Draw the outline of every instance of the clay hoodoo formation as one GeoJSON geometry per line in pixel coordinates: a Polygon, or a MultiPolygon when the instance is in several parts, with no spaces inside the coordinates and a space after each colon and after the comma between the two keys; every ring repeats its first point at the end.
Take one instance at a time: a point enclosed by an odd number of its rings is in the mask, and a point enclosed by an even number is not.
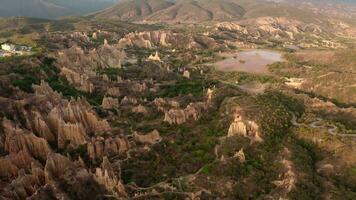
{"type": "Polygon", "coordinates": [[[154,103],[157,107],[157,109],[165,113],[164,120],[166,122],[167,122],[172,125],[173,124],[182,124],[190,120],[197,121],[206,110],[208,109],[212,102],[211,103],[213,96],[213,90],[209,89],[208,89],[206,94],[205,101],[206,102],[199,102],[191,103],[188,105],[183,109],[177,108],[179,107],[179,103],[172,101],[166,101],[163,99],[155,99],[154,103]],[[173,107],[174,108],[169,108],[169,107],[173,107]]]}
{"type": "MultiPolygon", "coordinates": [[[[57,188],[59,184],[68,184],[83,198],[90,198],[90,194],[86,194],[83,183],[86,182],[92,187],[93,191],[99,192],[108,189],[114,194],[121,190],[120,195],[125,193],[123,187],[120,187],[120,180],[111,174],[107,176],[107,171],[103,170],[102,174],[97,172],[95,175],[88,171],[80,157],[78,162],[74,162],[63,156],[55,152],[57,147],[59,149],[75,148],[81,145],[87,145],[90,153],[90,148],[91,144],[90,135],[106,132],[111,130],[110,125],[105,121],[100,119],[88,103],[84,99],[70,100],[66,100],[58,93],[53,91],[46,82],[41,82],[41,84],[33,86],[34,94],[28,96],[21,100],[9,103],[16,105],[18,117],[26,117],[26,119],[21,125],[4,117],[1,126],[4,132],[1,138],[0,148],[8,154],[0,159],[0,172],[1,176],[13,181],[5,187],[3,193],[4,197],[12,199],[24,199],[29,197],[46,196],[42,190],[46,188],[55,191],[56,194],[62,198],[67,199],[68,197],[66,193],[57,188]]],[[[108,138],[102,144],[102,150],[98,142],[96,142],[96,149],[88,156],[94,159],[98,155],[100,159],[106,154],[112,156],[125,152],[129,147],[128,142],[121,138],[113,139],[108,138]]]]}
{"type": "Polygon", "coordinates": [[[105,109],[114,109],[119,107],[119,102],[117,98],[108,97],[104,97],[102,103],[102,107],[105,109]]]}
{"type": "Polygon", "coordinates": [[[198,120],[202,113],[206,108],[206,104],[202,102],[197,102],[199,103],[192,103],[188,105],[185,109],[171,109],[165,113],[164,121],[169,123],[170,124],[182,124],[186,122],[190,119],[194,120],[198,120]]]}
{"type": "Polygon", "coordinates": [[[153,31],[151,32],[145,32],[131,33],[125,36],[124,38],[120,39],[118,46],[121,48],[134,47],[152,49],[159,47],[169,47],[180,48],[195,49],[207,46],[213,47],[218,46],[215,41],[211,38],[205,35],[195,36],[187,35],[179,33],[175,33],[170,31],[153,31]]]}
{"type": "Polygon", "coordinates": [[[97,138],[92,138],[90,142],[88,142],[87,146],[87,150],[89,157],[93,160],[97,159],[101,159],[104,156],[112,156],[121,155],[125,153],[130,147],[129,141],[127,139],[118,137],[114,138],[109,137],[105,139],[101,137],[95,137],[97,138]]]}
{"type": "Polygon", "coordinates": [[[235,116],[233,121],[230,126],[228,130],[228,137],[232,137],[233,136],[238,135],[250,138],[253,141],[261,142],[262,140],[260,132],[260,129],[256,122],[249,120],[243,120],[242,116],[241,115],[237,113],[235,116]]]}
{"type": "Polygon", "coordinates": [[[162,138],[157,130],[155,130],[151,132],[143,135],[136,132],[133,135],[134,140],[138,142],[139,143],[143,144],[147,144],[152,145],[161,141],[162,139],[162,138]]]}

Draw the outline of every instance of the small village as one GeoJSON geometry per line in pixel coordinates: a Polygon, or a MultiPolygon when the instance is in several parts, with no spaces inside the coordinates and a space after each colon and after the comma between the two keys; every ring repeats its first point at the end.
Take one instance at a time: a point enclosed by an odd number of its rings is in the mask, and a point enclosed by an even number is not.
{"type": "Polygon", "coordinates": [[[24,45],[13,44],[9,43],[4,43],[2,44],[1,45],[0,54],[0,58],[4,57],[8,57],[16,55],[22,56],[23,55],[30,55],[32,52],[32,48],[24,45]]]}

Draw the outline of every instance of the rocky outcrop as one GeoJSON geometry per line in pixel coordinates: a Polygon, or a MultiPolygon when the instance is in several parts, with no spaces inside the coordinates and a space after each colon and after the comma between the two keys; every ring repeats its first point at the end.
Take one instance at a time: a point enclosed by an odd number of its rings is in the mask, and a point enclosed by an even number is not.
{"type": "Polygon", "coordinates": [[[231,124],[228,131],[228,137],[233,137],[231,136],[239,135],[250,138],[253,141],[257,142],[261,142],[262,140],[262,138],[260,136],[260,129],[258,125],[253,121],[249,120],[244,120],[240,114],[235,114],[235,116],[234,120],[231,124]]]}
{"type": "Polygon", "coordinates": [[[206,101],[208,105],[210,105],[212,101],[214,96],[214,92],[216,92],[212,89],[208,88],[207,92],[206,93],[206,101]]]}
{"type": "Polygon", "coordinates": [[[121,92],[120,94],[120,90],[119,87],[111,87],[107,89],[106,94],[109,96],[116,97],[116,98],[120,96],[121,92]]]}
{"type": "MultiPolygon", "coordinates": [[[[154,31],[150,32],[131,33],[123,37],[125,38],[120,39],[119,44],[120,47],[134,46],[144,48],[151,48],[155,46],[167,46],[171,45],[167,40],[167,33],[163,31],[154,31]]],[[[171,38],[171,34],[169,31],[169,35],[171,38]]]]}
{"type": "Polygon", "coordinates": [[[58,147],[62,149],[68,145],[75,147],[84,144],[86,141],[86,133],[84,127],[79,123],[71,124],[73,123],[67,123],[60,119],[59,121],[58,128],[57,139],[58,143],[58,147]]]}
{"type": "Polygon", "coordinates": [[[307,81],[306,80],[302,78],[290,78],[286,77],[285,80],[286,80],[285,84],[290,87],[297,89],[301,89],[303,84],[307,81]]]}
{"type": "Polygon", "coordinates": [[[155,54],[156,55],[152,55],[152,53],[148,58],[148,60],[156,61],[161,62],[161,58],[159,56],[157,50],[155,54]]]}
{"type": "Polygon", "coordinates": [[[154,101],[155,106],[157,107],[158,111],[164,112],[170,109],[171,108],[177,108],[175,109],[179,108],[180,105],[179,104],[177,101],[162,99],[164,98],[156,98],[154,101]]]}
{"type": "Polygon", "coordinates": [[[20,112],[24,113],[29,129],[31,130],[37,135],[51,142],[57,142],[59,148],[63,148],[69,144],[74,147],[85,143],[88,138],[88,135],[95,134],[99,134],[105,132],[109,132],[111,129],[107,121],[99,119],[97,115],[92,109],[90,105],[86,100],[79,98],[76,100],[72,99],[69,101],[62,99],[61,95],[55,92],[49,87],[47,83],[42,82],[40,86],[33,86],[35,91],[35,97],[30,101],[25,103],[25,105],[29,104],[32,106],[32,110],[28,111],[24,109],[20,112]],[[33,105],[33,102],[38,103],[38,105],[33,105]]]}
{"type": "Polygon", "coordinates": [[[237,118],[236,116],[233,122],[230,126],[228,132],[228,137],[230,137],[236,135],[240,135],[247,136],[247,128],[245,124],[242,120],[242,118],[241,116],[237,116],[237,118]]]}
{"type": "Polygon", "coordinates": [[[336,48],[340,47],[340,43],[329,39],[334,36],[329,31],[325,31],[316,24],[307,23],[282,17],[261,17],[259,18],[249,19],[237,22],[224,22],[216,24],[215,30],[210,34],[216,37],[224,38],[229,41],[234,40],[241,40],[241,38],[251,41],[257,41],[262,42],[271,39],[283,40],[286,47],[289,45],[293,44],[303,48],[320,47],[336,48]],[[314,40],[308,39],[309,38],[314,38],[314,40]]]}
{"type": "Polygon", "coordinates": [[[183,109],[170,109],[169,111],[165,112],[165,114],[164,121],[169,123],[170,124],[182,124],[186,122],[188,118],[188,117],[184,111],[183,109]]]}
{"type": "Polygon", "coordinates": [[[279,174],[279,179],[275,181],[272,182],[278,189],[272,191],[268,196],[272,197],[274,199],[286,199],[288,198],[288,194],[295,188],[297,181],[297,176],[292,161],[290,161],[291,157],[291,153],[287,147],[285,147],[279,156],[280,158],[280,163],[281,163],[283,167],[283,171],[279,174]]]}
{"type": "MultiPolygon", "coordinates": [[[[101,185],[87,169],[85,163],[80,159],[74,162],[62,155],[53,153],[48,143],[63,151],[68,145],[74,148],[86,144],[90,136],[103,133],[111,130],[109,124],[98,117],[86,100],[82,99],[77,99],[65,100],[60,93],[54,92],[47,83],[41,81],[41,85],[33,85],[34,93],[24,94],[20,93],[17,97],[19,100],[0,98],[1,103],[6,103],[1,115],[5,113],[13,113],[11,120],[5,118],[1,118],[0,133],[0,148],[3,155],[0,158],[0,177],[4,181],[1,190],[0,198],[20,200],[32,198],[35,199],[49,199],[53,194],[60,199],[68,199],[72,194],[80,199],[90,199],[92,194],[108,194],[101,185]],[[40,164],[46,162],[45,168],[40,164]],[[65,189],[58,186],[65,185],[65,189]],[[57,141],[57,145],[53,144],[57,141]]],[[[101,159],[104,155],[117,155],[126,151],[129,147],[127,140],[114,140],[106,139],[103,144],[103,154],[99,155],[101,159]]],[[[99,152],[94,147],[94,155],[99,152]]]]}
{"type": "Polygon", "coordinates": [[[36,97],[40,97],[42,96],[49,97],[52,101],[57,102],[61,101],[62,97],[63,96],[59,93],[55,91],[50,87],[48,83],[42,80],[41,79],[40,85],[32,85],[32,87],[34,91],[36,97]]]}
{"type": "Polygon", "coordinates": [[[190,72],[188,70],[184,70],[183,74],[183,78],[184,77],[189,79],[190,77],[190,72]]]}
{"type": "Polygon", "coordinates": [[[126,58],[127,57],[126,53],[123,49],[116,46],[112,46],[108,44],[101,46],[95,53],[95,48],[91,53],[92,59],[97,63],[99,67],[104,68],[108,67],[113,68],[121,68],[123,62],[126,58]]]}
{"type": "Polygon", "coordinates": [[[198,120],[200,117],[202,113],[206,108],[206,104],[202,102],[197,102],[199,103],[192,103],[188,105],[185,109],[169,109],[171,110],[165,112],[165,114],[164,121],[169,123],[170,124],[182,124],[186,122],[190,119],[194,120],[198,120]]]}
{"type": "Polygon", "coordinates": [[[72,162],[67,158],[59,154],[53,153],[51,154],[49,154],[47,159],[46,164],[44,169],[46,182],[50,182],[62,176],[66,171],[74,168],[74,166],[72,162]]]}
{"type": "Polygon", "coordinates": [[[39,136],[51,142],[56,141],[56,138],[55,133],[52,132],[43,116],[37,111],[32,111],[32,116],[30,117],[29,115],[27,119],[33,119],[29,121],[31,124],[32,131],[38,135],[39,136]]]}
{"type": "Polygon", "coordinates": [[[148,109],[144,106],[142,106],[141,104],[137,106],[132,108],[132,112],[135,113],[146,115],[150,114],[149,113],[148,109]]]}
{"type": "Polygon", "coordinates": [[[32,196],[37,193],[42,186],[45,185],[44,172],[41,166],[37,164],[31,163],[33,164],[29,164],[29,174],[25,174],[24,170],[19,176],[3,189],[2,192],[1,197],[5,199],[22,200],[32,196]]]}
{"type": "Polygon", "coordinates": [[[296,180],[296,176],[292,169],[292,162],[288,160],[283,160],[282,163],[284,165],[286,172],[282,175],[281,180],[274,181],[273,183],[278,187],[280,187],[286,190],[287,193],[291,191],[295,185],[296,180]]]}
{"type": "Polygon", "coordinates": [[[38,162],[28,153],[29,152],[25,149],[15,153],[11,153],[8,155],[4,157],[0,158],[0,177],[4,178],[8,178],[17,177],[21,169],[25,169],[28,170],[31,165],[31,163],[33,163],[38,162]]]}
{"type": "Polygon", "coordinates": [[[85,42],[89,42],[90,40],[90,39],[86,33],[84,32],[75,32],[71,34],[70,33],[70,37],[71,37],[76,40],[78,41],[79,40],[85,42]]]}
{"type": "Polygon", "coordinates": [[[241,149],[237,152],[236,152],[234,156],[232,156],[238,160],[243,163],[243,161],[244,163],[246,159],[245,156],[243,149],[241,149]]]}
{"type": "Polygon", "coordinates": [[[190,35],[186,34],[177,33],[170,31],[153,31],[147,32],[136,32],[127,34],[124,38],[120,39],[119,44],[119,48],[131,47],[136,46],[134,47],[145,48],[150,49],[162,46],[165,47],[176,47],[192,49],[193,48],[208,47],[206,46],[212,47],[216,45],[216,42],[211,38],[205,35],[196,36],[194,37],[190,35]]]}
{"type": "Polygon", "coordinates": [[[130,90],[133,92],[137,93],[141,93],[147,91],[148,87],[147,87],[146,83],[141,83],[143,84],[138,83],[134,83],[132,84],[131,85],[130,90]]]}
{"type": "Polygon", "coordinates": [[[164,117],[164,121],[169,123],[170,124],[182,124],[186,122],[191,119],[191,120],[195,121],[199,119],[204,111],[207,110],[213,98],[213,93],[215,92],[211,89],[208,89],[206,94],[206,98],[204,102],[200,102],[190,103],[187,107],[183,109],[179,108],[179,103],[176,101],[172,100],[168,100],[161,98],[156,98],[153,103],[156,105],[158,111],[164,112],[165,116],[164,117]]]}
{"type": "Polygon", "coordinates": [[[61,75],[63,75],[73,86],[79,90],[90,93],[92,93],[94,89],[94,87],[93,83],[90,82],[89,77],[88,75],[81,73],[79,73],[75,71],[65,67],[61,68],[61,75]]]}
{"type": "Polygon", "coordinates": [[[90,142],[88,142],[87,146],[87,150],[89,157],[93,160],[97,159],[101,159],[104,155],[109,157],[113,156],[120,155],[126,152],[130,147],[128,140],[124,138],[116,137],[114,138],[110,137],[105,139],[101,137],[95,137],[97,138],[92,138],[90,142]]]}
{"type": "Polygon", "coordinates": [[[125,189],[119,178],[115,174],[110,162],[105,156],[101,165],[101,166],[95,170],[95,173],[88,172],[83,166],[78,163],[70,161],[69,159],[59,154],[48,154],[48,158],[44,168],[39,164],[33,163],[29,164],[26,171],[21,170],[17,178],[13,180],[10,184],[2,188],[1,198],[19,200],[31,198],[37,199],[48,199],[54,195],[60,199],[69,199],[74,196],[83,199],[90,199],[98,194],[108,194],[113,195],[118,198],[127,196],[125,189]],[[61,187],[63,184],[65,188],[61,187]]]}
{"type": "Polygon", "coordinates": [[[73,162],[67,158],[59,154],[49,154],[44,170],[45,178],[46,183],[54,186],[55,192],[62,199],[70,199],[70,196],[75,197],[79,199],[90,199],[94,198],[99,194],[106,194],[107,192],[101,185],[96,178],[96,176],[91,173],[78,162],[73,162]],[[65,188],[58,186],[65,185],[65,188]]]}
{"type": "Polygon", "coordinates": [[[102,101],[102,107],[105,109],[115,109],[119,108],[119,102],[117,98],[108,97],[104,97],[102,101]]]}
{"type": "Polygon", "coordinates": [[[161,141],[162,139],[158,131],[156,130],[153,131],[147,134],[143,135],[136,132],[133,133],[133,137],[135,141],[141,143],[141,144],[145,144],[152,145],[161,141]]]}
{"type": "Polygon", "coordinates": [[[3,119],[3,125],[5,134],[4,145],[4,150],[9,153],[15,153],[15,154],[23,150],[28,151],[33,157],[45,160],[50,152],[52,152],[46,140],[42,138],[40,138],[31,133],[17,127],[10,121],[5,119],[4,121],[3,119]]]}
{"type": "Polygon", "coordinates": [[[94,91],[96,84],[97,69],[102,68],[120,68],[126,57],[125,51],[117,47],[108,44],[104,44],[97,49],[85,50],[77,46],[74,46],[68,49],[62,51],[55,55],[57,62],[57,67],[61,70],[60,75],[64,76],[69,82],[72,85],[78,90],[90,93],[94,91]]]}
{"type": "Polygon", "coordinates": [[[98,68],[120,68],[123,61],[126,57],[125,51],[117,46],[113,46],[106,43],[101,46],[97,49],[84,50],[78,46],[74,46],[68,49],[66,49],[58,53],[57,58],[58,68],[64,67],[69,68],[73,70],[94,70],[98,68]]]}
{"type": "Polygon", "coordinates": [[[108,159],[107,157],[104,157],[100,168],[96,168],[95,175],[94,174],[95,179],[99,184],[103,185],[105,189],[115,196],[118,197],[127,197],[127,192],[126,194],[125,188],[122,182],[115,175],[114,171],[111,166],[111,164],[108,159]]]}
{"type": "Polygon", "coordinates": [[[58,133],[59,126],[61,123],[61,118],[67,123],[77,124],[81,124],[84,128],[87,133],[93,132],[100,133],[110,131],[111,129],[107,121],[105,120],[100,120],[87,101],[79,98],[79,99],[66,102],[62,105],[58,105],[53,108],[48,115],[49,122],[52,128],[58,133]]]}
{"type": "Polygon", "coordinates": [[[121,101],[121,104],[124,105],[130,104],[134,105],[138,103],[138,100],[134,97],[129,96],[125,96],[121,101]]]}
{"type": "Polygon", "coordinates": [[[284,18],[272,17],[261,17],[256,19],[248,20],[239,23],[229,22],[218,23],[216,29],[221,30],[237,31],[245,35],[255,37],[260,37],[273,36],[279,38],[285,38],[293,40],[295,39],[295,35],[306,32],[313,33],[320,33],[323,31],[319,27],[313,24],[305,24],[299,21],[284,18]]]}

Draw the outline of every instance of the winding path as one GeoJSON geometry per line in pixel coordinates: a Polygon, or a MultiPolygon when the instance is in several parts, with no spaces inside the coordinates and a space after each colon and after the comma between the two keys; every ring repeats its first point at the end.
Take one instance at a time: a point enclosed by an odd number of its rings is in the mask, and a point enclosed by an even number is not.
{"type": "Polygon", "coordinates": [[[316,118],[314,122],[310,123],[311,124],[299,123],[297,122],[297,118],[293,112],[292,114],[292,118],[291,122],[294,126],[301,127],[299,126],[309,127],[314,129],[318,129],[327,128],[328,133],[335,136],[348,137],[355,137],[356,139],[356,134],[344,134],[338,133],[338,127],[332,124],[324,124],[323,119],[319,118],[316,118]]]}

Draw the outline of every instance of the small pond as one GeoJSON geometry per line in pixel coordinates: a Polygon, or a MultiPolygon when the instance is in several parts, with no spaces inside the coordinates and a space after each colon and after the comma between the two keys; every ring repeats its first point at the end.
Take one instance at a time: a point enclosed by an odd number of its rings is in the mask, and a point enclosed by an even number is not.
{"type": "Polygon", "coordinates": [[[228,71],[240,71],[258,74],[264,74],[268,73],[268,69],[267,65],[277,62],[283,61],[282,54],[281,52],[269,50],[247,50],[245,51],[229,53],[224,53],[218,54],[221,56],[226,58],[213,64],[218,70],[230,72],[228,71]]]}

